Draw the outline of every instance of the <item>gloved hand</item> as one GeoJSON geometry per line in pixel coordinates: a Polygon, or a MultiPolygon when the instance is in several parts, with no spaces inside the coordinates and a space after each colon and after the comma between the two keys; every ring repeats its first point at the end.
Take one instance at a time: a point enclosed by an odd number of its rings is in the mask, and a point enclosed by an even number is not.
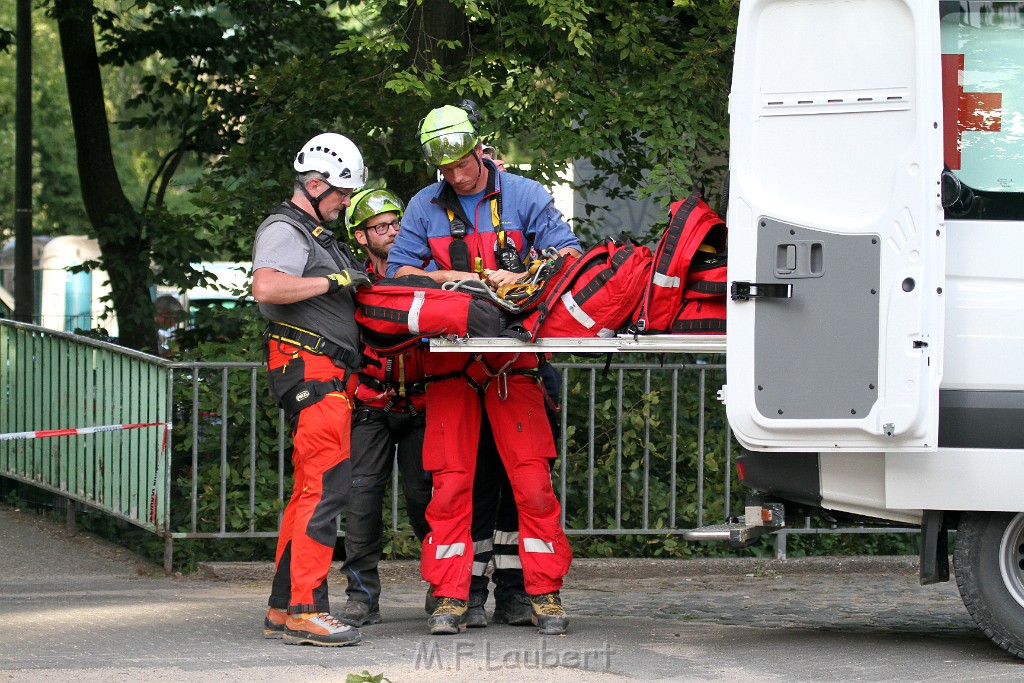
{"type": "Polygon", "coordinates": [[[352,269],[344,269],[343,271],[325,276],[329,283],[327,294],[333,294],[344,288],[353,288],[363,286],[371,286],[372,284],[368,276],[363,272],[352,269]]]}

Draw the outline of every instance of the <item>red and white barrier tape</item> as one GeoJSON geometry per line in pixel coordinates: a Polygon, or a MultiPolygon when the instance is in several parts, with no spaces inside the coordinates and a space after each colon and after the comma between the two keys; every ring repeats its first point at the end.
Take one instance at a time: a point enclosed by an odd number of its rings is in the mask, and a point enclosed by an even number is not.
{"type": "Polygon", "coordinates": [[[169,427],[170,423],[160,422],[151,422],[147,423],[136,423],[79,428],[8,433],[0,433],[0,441],[44,438],[91,434],[95,433],[119,431],[158,426],[169,427]]]}

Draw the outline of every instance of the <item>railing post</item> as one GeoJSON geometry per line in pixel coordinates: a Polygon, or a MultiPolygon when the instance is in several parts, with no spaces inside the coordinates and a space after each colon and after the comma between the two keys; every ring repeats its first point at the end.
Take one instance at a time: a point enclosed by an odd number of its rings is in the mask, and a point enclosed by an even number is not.
{"type": "Polygon", "coordinates": [[[774,534],[774,541],[775,559],[786,559],[787,543],[787,533],[784,531],[779,531],[774,534]]]}
{"type": "Polygon", "coordinates": [[[67,499],[66,514],[66,528],[70,535],[74,535],[77,533],[76,524],[76,502],[70,499],[67,499]]]}
{"type": "Polygon", "coordinates": [[[164,541],[164,572],[167,576],[171,575],[173,566],[173,537],[169,530],[165,532],[164,541]]]}

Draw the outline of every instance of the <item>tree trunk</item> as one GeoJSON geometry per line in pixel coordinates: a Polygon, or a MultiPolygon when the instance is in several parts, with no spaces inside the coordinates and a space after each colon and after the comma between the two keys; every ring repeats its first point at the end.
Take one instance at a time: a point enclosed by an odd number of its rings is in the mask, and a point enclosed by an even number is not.
{"type": "Polygon", "coordinates": [[[435,60],[446,70],[464,64],[468,50],[468,27],[465,13],[447,0],[424,0],[421,4],[417,4],[410,15],[410,22],[407,29],[408,41],[411,47],[410,60],[412,65],[422,71],[428,71],[431,67],[431,60],[435,60]],[[460,41],[462,48],[449,48],[438,44],[440,40],[460,41]]]}
{"type": "MultiPolygon", "coordinates": [[[[462,9],[453,5],[449,0],[424,0],[412,8],[406,28],[406,37],[411,49],[407,58],[409,65],[421,72],[432,71],[432,61],[436,60],[446,74],[466,67],[469,57],[469,31],[466,16],[462,9]],[[451,48],[441,45],[441,41],[459,41],[461,48],[451,48]]],[[[412,192],[436,180],[436,171],[431,167],[416,164],[412,192]]],[[[418,116],[424,116],[429,110],[425,108],[418,116]]]]}
{"type": "Polygon", "coordinates": [[[117,317],[120,344],[142,350],[153,350],[156,346],[156,331],[149,287],[153,279],[150,265],[148,240],[143,237],[140,217],[124,194],[113,159],[92,19],[95,10],[91,0],[54,0],[66,78],[70,109],[76,144],[78,173],[83,201],[102,253],[101,262],[110,279],[112,304],[117,317]]]}

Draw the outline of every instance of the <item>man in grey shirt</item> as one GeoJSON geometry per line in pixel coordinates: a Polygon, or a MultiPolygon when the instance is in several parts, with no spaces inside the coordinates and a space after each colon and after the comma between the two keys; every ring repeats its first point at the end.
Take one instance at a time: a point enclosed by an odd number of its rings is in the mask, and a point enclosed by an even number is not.
{"type": "Polygon", "coordinates": [[[347,244],[338,241],[321,223],[336,220],[349,204],[352,193],[365,183],[366,173],[361,154],[349,139],[336,133],[323,133],[309,140],[297,154],[294,165],[297,174],[292,197],[274,209],[257,230],[253,253],[253,294],[268,324],[266,356],[270,391],[288,416],[293,438],[294,491],[283,513],[276,555],[276,566],[263,633],[267,638],[283,638],[286,643],[331,646],[349,645],[360,641],[359,631],[330,615],[327,580],[337,535],[337,518],[346,504],[351,480],[350,435],[353,395],[360,363],[358,329],[354,319],[354,288],[371,284],[347,244]]]}

